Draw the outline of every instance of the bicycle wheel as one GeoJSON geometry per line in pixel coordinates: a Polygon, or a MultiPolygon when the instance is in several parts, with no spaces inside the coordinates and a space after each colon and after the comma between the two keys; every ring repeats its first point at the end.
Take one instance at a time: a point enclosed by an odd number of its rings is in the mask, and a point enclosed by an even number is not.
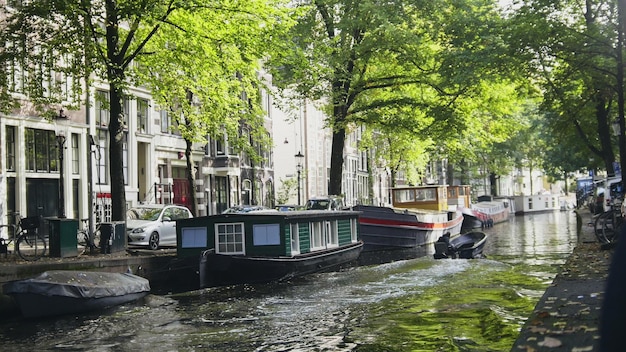
{"type": "Polygon", "coordinates": [[[601,244],[605,244],[610,243],[609,239],[606,235],[610,233],[610,229],[612,228],[612,212],[604,212],[597,217],[594,224],[594,233],[596,237],[601,244]]]}
{"type": "Polygon", "coordinates": [[[47,247],[46,241],[42,236],[35,232],[34,233],[26,232],[19,235],[16,244],[16,250],[19,256],[23,259],[27,261],[35,261],[39,259],[45,255],[47,247]]]}
{"type": "Polygon", "coordinates": [[[615,210],[611,210],[604,213],[599,216],[596,220],[595,229],[595,233],[598,240],[601,244],[607,244],[611,243],[616,240],[617,236],[617,230],[621,224],[621,218],[619,213],[615,210]]]}
{"type": "Polygon", "coordinates": [[[88,235],[86,231],[84,230],[78,230],[77,235],[77,242],[78,246],[86,247],[88,244],[88,235]]]}

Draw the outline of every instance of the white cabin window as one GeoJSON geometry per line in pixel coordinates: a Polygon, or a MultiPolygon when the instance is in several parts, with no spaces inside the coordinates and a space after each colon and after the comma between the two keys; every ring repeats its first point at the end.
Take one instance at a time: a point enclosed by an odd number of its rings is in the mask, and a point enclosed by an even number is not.
{"type": "Polygon", "coordinates": [[[339,242],[338,237],[338,233],[337,222],[336,220],[334,221],[325,221],[325,229],[326,247],[330,248],[333,247],[338,247],[339,242]]]}
{"type": "Polygon", "coordinates": [[[207,229],[204,227],[198,227],[196,228],[181,228],[181,248],[207,248],[207,229]]]}
{"type": "Polygon", "coordinates": [[[253,243],[255,246],[280,245],[280,228],[278,224],[257,224],[253,226],[253,243]]]}
{"type": "Polygon", "coordinates": [[[244,223],[223,223],[221,224],[216,224],[215,229],[216,253],[225,254],[245,254],[245,238],[244,223]]]}
{"type": "Polygon", "coordinates": [[[324,230],[321,222],[310,222],[310,237],[311,249],[312,251],[326,248],[325,247],[325,241],[324,230]]]}
{"type": "Polygon", "coordinates": [[[299,237],[299,226],[297,223],[294,223],[290,224],[290,233],[291,251],[291,255],[295,255],[300,254],[299,237]]]}
{"type": "Polygon", "coordinates": [[[350,222],[351,241],[354,243],[355,242],[357,242],[358,238],[357,239],[358,226],[357,219],[351,219],[350,222]]]}

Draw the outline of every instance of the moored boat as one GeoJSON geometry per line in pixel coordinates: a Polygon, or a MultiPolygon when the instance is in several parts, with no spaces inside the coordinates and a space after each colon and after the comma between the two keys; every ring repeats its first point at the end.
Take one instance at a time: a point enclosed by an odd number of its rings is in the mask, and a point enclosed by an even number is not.
{"type": "Polygon", "coordinates": [[[430,186],[397,188],[392,190],[393,207],[386,207],[358,205],[351,208],[360,212],[359,220],[360,236],[364,243],[364,252],[381,251],[412,248],[423,246],[434,242],[445,233],[450,233],[454,236],[460,233],[463,217],[461,212],[457,210],[448,210],[445,186],[430,186]]]}
{"type": "Polygon", "coordinates": [[[511,214],[511,202],[507,199],[502,199],[492,200],[490,196],[488,200],[484,200],[471,204],[471,208],[462,210],[464,218],[463,231],[479,228],[484,228],[493,226],[493,225],[501,222],[508,221],[511,214]]]}
{"type": "Polygon", "coordinates": [[[18,304],[23,316],[29,318],[78,313],[106,308],[134,301],[147,295],[150,291],[149,280],[132,274],[85,271],[57,270],[50,270],[42,273],[36,277],[8,282],[3,285],[3,293],[12,296],[18,304]]]}
{"type": "Polygon", "coordinates": [[[485,233],[478,231],[472,231],[451,239],[446,233],[434,244],[435,251],[434,258],[437,259],[452,258],[471,259],[483,257],[483,249],[487,239],[487,235],[485,233]]]}
{"type": "Polygon", "coordinates": [[[201,288],[234,284],[257,283],[285,280],[317,272],[332,270],[356,261],[363,247],[358,235],[358,213],[351,211],[292,211],[286,212],[235,214],[224,214],[181,220],[177,222],[178,257],[198,257],[199,284],[201,288]]]}
{"type": "Polygon", "coordinates": [[[520,215],[524,214],[542,212],[559,211],[560,207],[559,194],[538,194],[536,195],[528,195],[514,196],[515,212],[516,215],[520,215]]]}

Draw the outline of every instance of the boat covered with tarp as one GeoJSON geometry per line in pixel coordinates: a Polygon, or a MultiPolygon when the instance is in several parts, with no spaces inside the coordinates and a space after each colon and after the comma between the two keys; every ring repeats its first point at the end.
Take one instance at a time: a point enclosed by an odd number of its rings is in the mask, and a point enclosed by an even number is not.
{"type": "Polygon", "coordinates": [[[147,295],[150,291],[150,285],[147,279],[128,273],[118,273],[87,271],[54,270],[45,272],[31,278],[7,282],[3,286],[3,293],[14,298],[24,317],[36,317],[78,313],[106,308],[134,301],[147,295]]]}

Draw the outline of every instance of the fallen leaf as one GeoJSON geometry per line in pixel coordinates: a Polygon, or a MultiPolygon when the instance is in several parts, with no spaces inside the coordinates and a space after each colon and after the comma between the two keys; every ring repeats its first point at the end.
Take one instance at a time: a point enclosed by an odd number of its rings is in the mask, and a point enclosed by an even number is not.
{"type": "Polygon", "coordinates": [[[572,352],[586,352],[593,351],[593,346],[586,346],[584,347],[574,347],[572,350],[572,352]]]}
{"type": "Polygon", "coordinates": [[[535,333],[544,333],[548,330],[545,328],[538,327],[534,326],[531,326],[529,329],[530,332],[535,333]]]}
{"type": "Polygon", "coordinates": [[[545,318],[550,317],[550,313],[545,311],[540,311],[542,312],[538,312],[537,315],[538,318],[545,318]]]}
{"type": "Polygon", "coordinates": [[[552,348],[561,346],[562,344],[563,343],[559,340],[555,338],[548,337],[544,337],[546,338],[542,341],[537,343],[539,346],[552,348]]]}

